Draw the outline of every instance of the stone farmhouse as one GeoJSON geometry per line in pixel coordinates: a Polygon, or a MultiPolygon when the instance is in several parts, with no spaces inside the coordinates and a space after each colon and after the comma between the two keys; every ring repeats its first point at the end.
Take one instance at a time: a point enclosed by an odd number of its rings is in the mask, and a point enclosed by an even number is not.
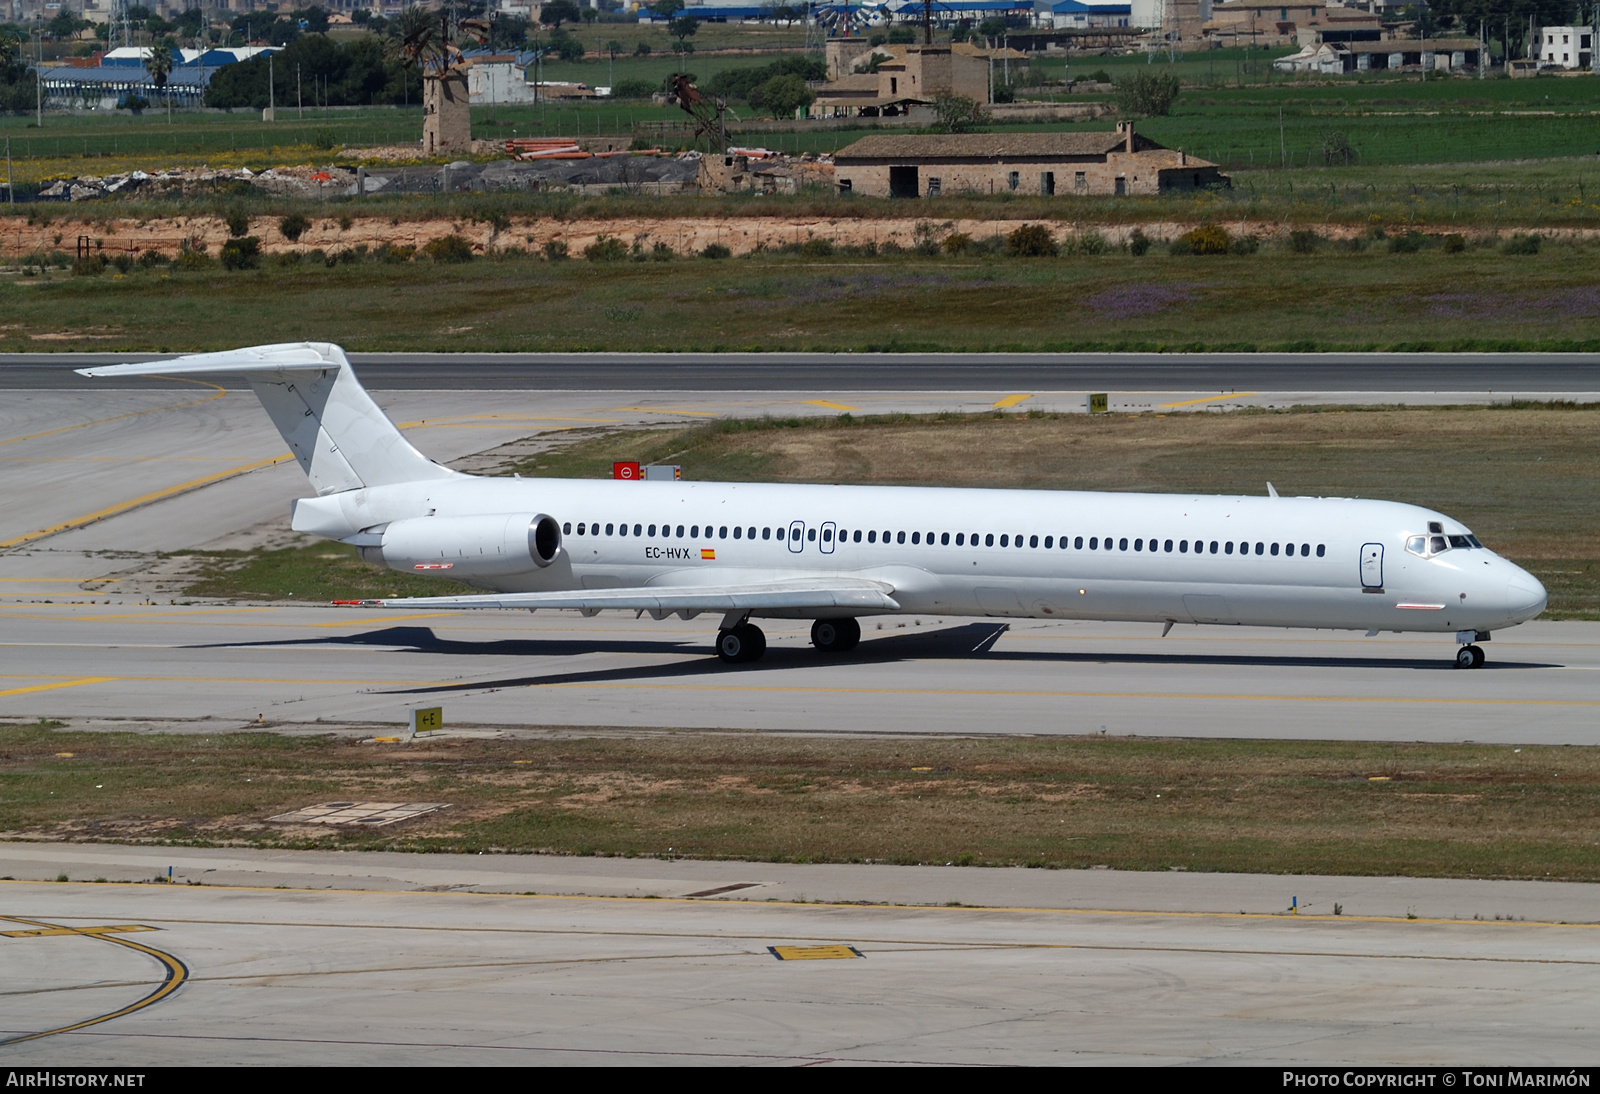
{"type": "Polygon", "coordinates": [[[934,197],[964,193],[1015,193],[1051,196],[1150,195],[1231,186],[1231,180],[1214,164],[1165,147],[1135,133],[1131,123],[1119,123],[1115,132],[918,135],[876,135],[863,138],[834,154],[834,179],[839,192],[888,197],[934,197]]]}

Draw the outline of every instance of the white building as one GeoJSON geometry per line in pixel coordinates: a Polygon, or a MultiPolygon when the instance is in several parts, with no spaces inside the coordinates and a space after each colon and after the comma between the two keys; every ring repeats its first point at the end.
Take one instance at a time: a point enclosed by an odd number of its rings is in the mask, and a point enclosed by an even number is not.
{"type": "Polygon", "coordinates": [[[528,103],[538,101],[535,86],[527,81],[524,69],[510,60],[474,60],[468,71],[469,100],[474,104],[495,104],[528,103]]]}
{"type": "Polygon", "coordinates": [[[1534,58],[1542,68],[1585,69],[1592,67],[1594,28],[1590,26],[1541,27],[1535,38],[1534,58]]]}

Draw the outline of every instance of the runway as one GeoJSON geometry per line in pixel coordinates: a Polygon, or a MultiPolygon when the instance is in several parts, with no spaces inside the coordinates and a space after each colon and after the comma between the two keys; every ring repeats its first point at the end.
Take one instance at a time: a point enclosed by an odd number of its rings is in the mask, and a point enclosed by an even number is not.
{"type": "Polygon", "coordinates": [[[309,606],[153,606],[41,603],[0,607],[0,716],[63,718],[75,727],[204,732],[259,728],[304,732],[392,733],[404,726],[410,706],[440,704],[456,730],[517,736],[562,727],[684,728],[879,735],[1064,734],[1576,744],[1600,744],[1600,623],[1533,623],[1495,637],[1486,668],[1466,674],[1452,668],[1449,637],[1293,633],[1228,627],[1183,627],[1162,639],[1156,626],[1044,621],[988,622],[917,617],[867,621],[862,646],[848,657],[829,658],[810,648],[806,624],[763,620],[771,646],[761,663],[730,670],[710,655],[715,619],[653,622],[615,613],[588,621],[567,613],[410,613],[309,606]]]}
{"type": "MultiPolygon", "coordinates": [[[[1023,390],[1164,391],[1326,391],[1564,393],[1600,391],[1600,367],[1593,355],[1549,353],[1388,353],[870,354],[771,353],[767,354],[498,354],[354,353],[349,354],[366,387],[373,390],[564,390],[777,391],[799,389],[912,392],[1000,387],[1023,390]]],[[[87,365],[156,360],[171,354],[0,354],[0,388],[173,387],[171,380],[87,381],[70,371],[87,365]]]]}
{"type": "MultiPolygon", "coordinates": [[[[184,1063],[418,1065],[627,1063],[659,1065],[985,1064],[1592,1065],[1600,1021],[1594,982],[1600,961],[1594,885],[1102,873],[593,860],[479,857],[479,871],[530,889],[652,889],[641,896],[519,895],[372,887],[406,873],[405,857],[78,847],[64,849],[112,871],[105,883],[0,881],[0,948],[8,972],[0,1000],[0,1039],[0,1060],[9,1065],[139,1066],[184,1063]],[[116,870],[147,873],[166,857],[191,884],[118,884],[116,870]],[[970,894],[981,884],[984,908],[933,906],[927,895],[970,894]],[[885,904],[814,903],[842,889],[885,904]],[[1318,914],[1287,915],[1289,899],[1304,894],[1318,914]],[[312,873],[318,889],[286,887],[312,873]]],[[[0,868],[34,877],[53,848],[4,845],[0,868]]],[[[415,868],[467,879],[473,864],[416,857],[415,868]]]]}

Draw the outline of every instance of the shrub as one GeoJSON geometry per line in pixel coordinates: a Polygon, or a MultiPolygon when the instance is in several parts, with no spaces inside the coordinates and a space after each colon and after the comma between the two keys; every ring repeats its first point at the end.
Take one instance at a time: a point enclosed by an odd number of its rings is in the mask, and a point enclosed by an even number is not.
{"type": "Polygon", "coordinates": [[[171,259],[162,252],[155,250],[149,250],[140,254],[138,264],[147,269],[170,263],[171,259]]]}
{"type": "Polygon", "coordinates": [[[628,257],[628,248],[621,240],[602,234],[582,251],[584,259],[593,262],[621,261],[628,257]]]}
{"type": "Polygon", "coordinates": [[[1098,69],[1088,76],[1089,81],[1100,84],[1109,84],[1114,83],[1111,76],[1105,69],[1098,69]]]}
{"type": "Polygon", "coordinates": [[[133,257],[125,252],[114,256],[111,260],[111,264],[116,268],[118,272],[126,274],[133,268],[135,261],[133,257]]]}
{"type": "Polygon", "coordinates": [[[1536,234],[1516,234],[1500,248],[1502,253],[1508,255],[1535,255],[1539,253],[1542,242],[1542,237],[1536,234]]]}
{"type": "Polygon", "coordinates": [[[542,253],[547,260],[554,261],[563,261],[569,258],[568,245],[562,240],[549,240],[542,246],[542,253]]]}
{"type": "Polygon", "coordinates": [[[835,252],[834,244],[831,240],[823,238],[813,238],[805,241],[799,248],[799,252],[803,257],[815,259],[832,257],[835,252]]]}
{"type": "Polygon", "coordinates": [[[348,214],[342,214],[338,219],[339,228],[343,231],[347,231],[353,226],[353,218],[348,214]]]}
{"type": "Polygon", "coordinates": [[[1461,234],[1453,233],[1444,236],[1441,241],[1443,251],[1447,254],[1458,254],[1466,251],[1466,240],[1461,234]]]}
{"type": "Polygon", "coordinates": [[[708,259],[726,259],[732,256],[731,248],[719,243],[712,243],[705,246],[700,253],[700,257],[708,259]]]}
{"type": "Polygon", "coordinates": [[[497,233],[506,231],[510,229],[512,222],[510,215],[503,209],[496,208],[481,212],[473,217],[474,223],[481,222],[488,223],[497,233]]]}
{"type": "Polygon", "coordinates": [[[314,265],[322,265],[326,267],[330,267],[334,265],[334,261],[330,258],[324,250],[320,248],[314,248],[304,253],[304,261],[309,264],[314,265]]]}
{"type": "Polygon", "coordinates": [[[1006,252],[1015,257],[1050,257],[1058,254],[1058,248],[1048,228],[1043,225],[1022,225],[1008,234],[1006,241],[1006,252]]]}
{"type": "Polygon", "coordinates": [[[337,139],[332,129],[318,129],[313,136],[312,143],[313,147],[320,150],[331,150],[337,146],[337,139]]]}
{"type": "Polygon", "coordinates": [[[1310,254],[1315,252],[1322,238],[1313,230],[1295,230],[1290,232],[1288,243],[1288,248],[1290,252],[1298,254],[1310,254]]]}
{"type": "Polygon", "coordinates": [[[1358,157],[1357,151],[1350,143],[1346,135],[1341,131],[1331,131],[1322,139],[1322,153],[1327,167],[1337,165],[1348,166],[1354,163],[1358,157]]]}
{"type": "Polygon", "coordinates": [[[1129,238],[1128,247],[1131,254],[1135,256],[1141,256],[1147,253],[1152,242],[1141,229],[1135,228],[1129,238]]]}
{"type": "Polygon", "coordinates": [[[657,241],[654,245],[649,255],[653,261],[662,262],[670,261],[675,257],[675,253],[672,247],[664,242],[657,241]]]}
{"type": "Polygon", "coordinates": [[[1405,234],[1391,237],[1388,242],[1388,249],[1391,254],[1409,254],[1421,251],[1426,243],[1427,238],[1424,234],[1414,231],[1409,231],[1405,234]]]}
{"type": "Polygon", "coordinates": [[[94,254],[81,258],[75,259],[71,265],[71,271],[74,276],[99,276],[103,274],[108,264],[103,255],[94,254]]]}
{"type": "Polygon", "coordinates": [[[422,247],[422,251],[435,262],[450,263],[464,263],[472,260],[474,256],[470,243],[458,234],[450,234],[431,241],[422,247]]]}
{"type": "Polygon", "coordinates": [[[1232,240],[1226,229],[1218,225],[1207,224],[1196,228],[1182,235],[1170,245],[1169,250],[1173,255],[1211,255],[1228,253],[1232,240]]]}
{"type": "Polygon", "coordinates": [[[625,79],[616,82],[612,88],[611,97],[615,99],[630,100],[643,100],[648,99],[657,91],[657,84],[651,81],[639,79],[625,79]]]}
{"type": "Polygon", "coordinates": [[[1172,73],[1149,65],[1137,69],[1115,85],[1119,113],[1126,117],[1146,117],[1167,115],[1180,91],[1179,79],[1172,73]]]}
{"type": "Polygon", "coordinates": [[[1239,255],[1249,255],[1254,254],[1259,250],[1260,242],[1256,236],[1249,235],[1232,239],[1228,249],[1230,254],[1239,255]]]}
{"type": "Polygon", "coordinates": [[[945,237],[941,244],[942,251],[950,255],[963,255],[973,248],[974,241],[971,235],[966,233],[952,233],[945,237]]]}
{"type": "Polygon", "coordinates": [[[305,257],[299,252],[291,251],[277,254],[271,257],[271,264],[280,268],[293,268],[301,265],[305,257]]]}
{"type": "Polygon", "coordinates": [[[415,256],[417,249],[415,245],[406,244],[398,245],[383,243],[372,253],[375,259],[386,264],[397,264],[410,261],[415,256]]]}
{"type": "Polygon", "coordinates": [[[225,269],[232,270],[251,269],[257,267],[261,255],[260,240],[253,236],[230,238],[223,246],[220,252],[220,259],[225,269]]]}
{"type": "Polygon", "coordinates": [[[242,211],[235,210],[227,214],[225,220],[231,237],[242,237],[248,234],[250,226],[250,221],[248,215],[242,211]]]}
{"type": "Polygon", "coordinates": [[[984,124],[989,120],[988,113],[973,98],[946,93],[941,93],[935,96],[933,105],[936,119],[935,128],[946,133],[961,133],[984,124]]]}
{"type": "Polygon", "coordinates": [[[180,245],[180,252],[174,263],[176,268],[186,271],[206,269],[210,266],[212,261],[205,252],[206,246],[203,241],[196,239],[185,239],[180,245]]]}
{"type": "Polygon", "coordinates": [[[1063,247],[1065,253],[1076,255],[1096,256],[1105,254],[1110,248],[1104,236],[1096,229],[1088,229],[1068,239],[1063,247]]]}
{"type": "Polygon", "coordinates": [[[306,230],[310,228],[310,221],[303,214],[293,213],[281,218],[278,226],[280,232],[284,238],[291,242],[296,242],[306,230]]]}

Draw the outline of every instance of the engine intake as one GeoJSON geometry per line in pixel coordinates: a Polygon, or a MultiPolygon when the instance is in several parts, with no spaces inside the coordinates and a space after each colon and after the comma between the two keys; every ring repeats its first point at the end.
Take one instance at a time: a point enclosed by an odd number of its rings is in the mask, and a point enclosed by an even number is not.
{"type": "Polygon", "coordinates": [[[427,517],[402,519],[351,538],[367,544],[360,547],[361,557],[367,562],[402,571],[425,572],[464,578],[502,576],[525,573],[551,565],[559,556],[563,545],[559,522],[545,514],[496,514],[461,517],[427,517]]]}

